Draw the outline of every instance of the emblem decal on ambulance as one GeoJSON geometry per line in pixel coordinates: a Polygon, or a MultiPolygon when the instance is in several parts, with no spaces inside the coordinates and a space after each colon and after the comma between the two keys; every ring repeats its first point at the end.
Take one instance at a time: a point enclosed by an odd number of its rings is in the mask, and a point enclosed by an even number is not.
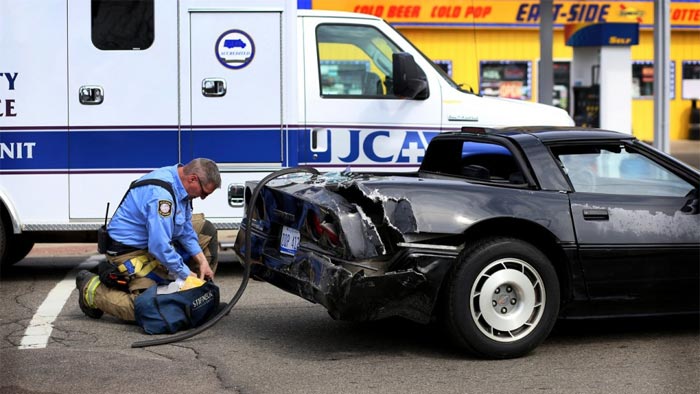
{"type": "Polygon", "coordinates": [[[255,54],[255,46],[251,37],[245,32],[241,30],[233,29],[225,32],[218,37],[215,47],[216,57],[222,65],[230,69],[240,69],[245,67],[252,62],[255,54]]]}

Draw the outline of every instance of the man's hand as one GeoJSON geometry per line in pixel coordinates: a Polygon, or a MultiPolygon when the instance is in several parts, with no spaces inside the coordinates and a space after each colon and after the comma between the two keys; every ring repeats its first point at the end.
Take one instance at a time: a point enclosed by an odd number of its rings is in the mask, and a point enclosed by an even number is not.
{"type": "Polygon", "coordinates": [[[198,264],[199,278],[205,280],[214,279],[214,273],[209,264],[203,252],[201,252],[193,257],[194,261],[198,264]]]}
{"type": "Polygon", "coordinates": [[[213,279],[214,277],[214,273],[210,267],[207,260],[205,259],[204,258],[204,262],[199,264],[199,278],[204,280],[213,279]]]}

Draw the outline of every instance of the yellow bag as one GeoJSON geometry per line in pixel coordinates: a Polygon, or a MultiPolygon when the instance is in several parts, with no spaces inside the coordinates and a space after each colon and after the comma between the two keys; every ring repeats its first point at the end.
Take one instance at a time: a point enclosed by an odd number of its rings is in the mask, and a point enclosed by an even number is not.
{"type": "Polygon", "coordinates": [[[181,287],[180,287],[179,291],[183,291],[198,287],[204,285],[205,281],[195,276],[188,276],[181,287]]]}

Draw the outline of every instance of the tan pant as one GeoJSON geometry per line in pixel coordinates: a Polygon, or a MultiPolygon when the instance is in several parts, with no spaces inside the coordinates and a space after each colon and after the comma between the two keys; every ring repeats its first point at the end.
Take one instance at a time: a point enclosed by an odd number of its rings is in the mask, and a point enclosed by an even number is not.
{"type": "MultiPolygon", "coordinates": [[[[108,287],[102,284],[95,289],[95,306],[106,313],[127,321],[135,321],[134,310],[134,299],[143,291],[156,283],[155,281],[146,277],[140,277],[135,275],[130,279],[128,292],[108,287]]],[[[215,273],[218,263],[218,239],[216,230],[211,222],[206,221],[203,214],[193,214],[192,219],[192,224],[195,231],[198,235],[198,241],[212,269],[215,273]]],[[[128,260],[138,256],[147,255],[150,261],[156,261],[155,257],[144,249],[117,256],[107,256],[108,261],[117,266],[128,260]]],[[[164,266],[159,263],[157,267],[153,269],[153,273],[163,278],[168,278],[168,273],[164,266]]],[[[194,273],[199,271],[192,260],[187,264],[194,273]]]]}
{"type": "MultiPolygon", "coordinates": [[[[192,225],[195,232],[198,236],[198,242],[203,251],[203,252],[209,263],[211,269],[215,274],[218,264],[218,233],[213,224],[205,219],[204,214],[192,214],[192,225]]],[[[188,267],[193,271],[199,273],[199,268],[194,266],[192,261],[188,262],[188,267]]]]}

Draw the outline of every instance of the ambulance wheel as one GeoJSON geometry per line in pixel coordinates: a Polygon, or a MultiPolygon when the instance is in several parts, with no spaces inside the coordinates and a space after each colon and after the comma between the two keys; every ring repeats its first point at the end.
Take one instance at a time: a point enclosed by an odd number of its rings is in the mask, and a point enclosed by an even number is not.
{"type": "Polygon", "coordinates": [[[0,266],[10,266],[22,260],[30,252],[34,245],[34,241],[25,235],[16,235],[9,233],[9,232],[4,221],[0,220],[0,266]]]}
{"type": "Polygon", "coordinates": [[[4,220],[0,217],[0,266],[5,266],[6,264],[6,258],[5,254],[7,247],[7,239],[4,220]]]}
{"type": "Polygon", "coordinates": [[[7,250],[6,253],[8,261],[7,264],[9,265],[14,264],[20,261],[26,257],[33,248],[35,242],[26,236],[18,235],[20,236],[12,236],[9,238],[12,246],[12,249],[7,250]]]}

